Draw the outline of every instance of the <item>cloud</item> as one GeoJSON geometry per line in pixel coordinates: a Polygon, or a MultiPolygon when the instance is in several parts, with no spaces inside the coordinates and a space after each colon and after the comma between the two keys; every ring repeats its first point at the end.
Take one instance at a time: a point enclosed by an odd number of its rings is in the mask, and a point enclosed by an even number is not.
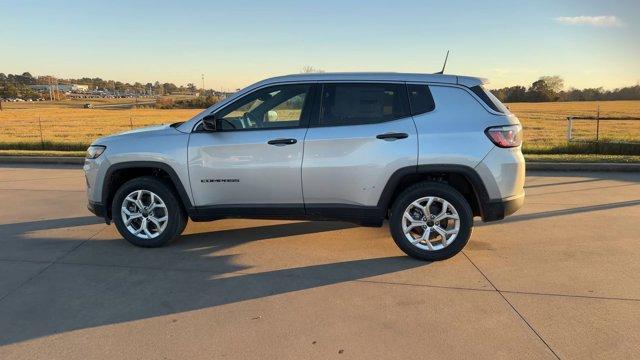
{"type": "Polygon", "coordinates": [[[619,27],[625,24],[619,19],[615,16],[609,15],[607,16],[585,16],[563,17],[556,17],[555,20],[561,23],[571,25],[586,25],[600,27],[619,27]]]}

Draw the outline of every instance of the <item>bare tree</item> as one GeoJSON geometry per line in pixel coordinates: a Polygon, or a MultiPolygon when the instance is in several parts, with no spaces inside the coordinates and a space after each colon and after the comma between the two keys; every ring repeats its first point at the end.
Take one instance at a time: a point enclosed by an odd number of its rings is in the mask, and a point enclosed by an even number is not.
{"type": "Polygon", "coordinates": [[[306,65],[302,68],[301,73],[322,73],[326,72],[324,70],[315,68],[316,67],[306,65]]]}
{"type": "Polygon", "coordinates": [[[554,92],[560,92],[564,87],[564,81],[560,76],[556,75],[552,76],[543,76],[538,79],[542,80],[547,86],[550,89],[554,92]]]}

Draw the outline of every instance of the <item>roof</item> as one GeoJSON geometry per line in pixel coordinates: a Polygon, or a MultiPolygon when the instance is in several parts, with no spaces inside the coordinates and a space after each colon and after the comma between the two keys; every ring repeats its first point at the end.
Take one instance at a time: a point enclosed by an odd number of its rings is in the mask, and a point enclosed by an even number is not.
{"type": "Polygon", "coordinates": [[[270,83],[297,81],[410,81],[440,83],[455,84],[463,85],[468,87],[482,84],[487,81],[481,78],[446,74],[403,73],[393,72],[336,72],[332,73],[314,73],[294,74],[274,77],[261,81],[255,85],[260,85],[270,83]]]}
{"type": "Polygon", "coordinates": [[[269,78],[253,84],[247,87],[204,110],[186,122],[177,127],[178,131],[189,132],[198,121],[204,116],[258,88],[267,85],[289,82],[339,81],[388,81],[440,83],[462,85],[468,87],[479,85],[485,83],[484,79],[473,77],[444,74],[397,73],[395,72],[338,72],[334,73],[310,73],[286,75],[269,78]]]}

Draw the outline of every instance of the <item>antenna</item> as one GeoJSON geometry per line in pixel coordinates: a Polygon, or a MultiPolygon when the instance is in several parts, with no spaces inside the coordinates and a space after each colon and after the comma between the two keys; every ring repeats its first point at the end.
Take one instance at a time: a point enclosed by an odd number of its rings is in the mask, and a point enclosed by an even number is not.
{"type": "Polygon", "coordinates": [[[447,50],[447,51],[444,63],[441,71],[434,73],[437,74],[443,74],[447,63],[449,52],[449,50],[447,50]]]}

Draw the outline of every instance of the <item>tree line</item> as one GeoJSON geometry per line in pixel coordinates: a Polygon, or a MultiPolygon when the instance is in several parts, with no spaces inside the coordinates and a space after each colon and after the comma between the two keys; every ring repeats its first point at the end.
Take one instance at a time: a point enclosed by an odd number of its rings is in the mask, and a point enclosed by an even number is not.
{"type": "MultiPolygon", "coordinates": [[[[104,80],[98,77],[91,78],[87,77],[76,79],[59,79],[49,76],[34,76],[27,72],[20,74],[8,74],[0,73],[0,98],[11,98],[36,99],[43,96],[31,89],[27,85],[72,84],[88,85],[91,91],[99,90],[112,93],[142,95],[193,94],[198,90],[194,84],[190,83],[185,86],[179,86],[172,83],[148,82],[144,84],[139,82],[129,83],[111,80],[104,80]]],[[[542,76],[528,87],[519,85],[490,90],[494,95],[503,102],[544,102],[567,101],[594,101],[617,100],[640,100],[640,85],[606,90],[601,87],[580,89],[571,88],[564,90],[564,80],[558,76],[542,76]]],[[[311,67],[305,68],[302,72],[314,72],[321,71],[311,67]]],[[[166,104],[166,106],[175,106],[180,104],[166,104]]]]}
{"type": "Polygon", "coordinates": [[[618,88],[611,90],[606,90],[601,87],[580,89],[571,88],[564,91],[564,80],[558,76],[542,76],[527,88],[523,86],[513,86],[490,90],[500,101],[509,103],[514,102],[545,102],[568,101],[597,101],[620,100],[640,100],[640,85],[618,88]]]}
{"type": "Polygon", "coordinates": [[[27,72],[20,74],[10,74],[0,73],[0,98],[39,98],[40,94],[30,89],[28,85],[42,85],[71,84],[88,85],[90,91],[106,91],[111,93],[145,95],[161,95],[181,93],[188,94],[194,93],[198,90],[194,84],[190,83],[185,86],[179,86],[172,83],[149,82],[145,84],[138,82],[132,83],[110,80],[104,80],[98,77],[93,78],[85,77],[77,79],[58,79],[51,76],[34,76],[27,72]]]}

